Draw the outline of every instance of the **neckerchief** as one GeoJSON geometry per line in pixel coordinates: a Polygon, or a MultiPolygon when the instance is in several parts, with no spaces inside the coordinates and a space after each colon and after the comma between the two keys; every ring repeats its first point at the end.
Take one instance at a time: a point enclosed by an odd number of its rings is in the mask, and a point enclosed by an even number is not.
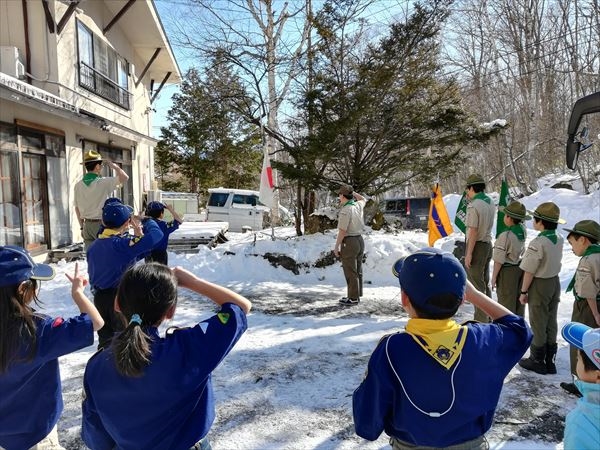
{"type": "MultiPolygon", "coordinates": [[[[591,255],[591,254],[600,253],[600,245],[596,244],[591,244],[585,251],[582,256],[583,257],[591,255]]],[[[583,300],[583,298],[579,297],[575,291],[574,289],[576,278],[576,271],[575,273],[568,285],[566,292],[571,292],[569,291],[573,290],[574,295],[577,300],[583,300]]],[[[600,298],[600,292],[597,297],[597,300],[599,296],[600,298]]]]}
{"type": "Polygon", "coordinates": [[[467,327],[459,325],[454,320],[434,320],[414,318],[409,320],[406,326],[406,332],[411,335],[416,342],[437,362],[447,369],[450,369],[459,356],[464,346],[467,335],[467,327]]]}
{"type": "Polygon", "coordinates": [[[97,178],[99,177],[99,175],[95,173],[86,173],[83,178],[83,182],[88,186],[97,178]]]}
{"type": "Polygon", "coordinates": [[[356,204],[355,200],[351,199],[352,200],[349,200],[341,206],[343,207],[347,205],[352,205],[356,204]]]}
{"type": "Polygon", "coordinates": [[[102,232],[102,233],[98,235],[98,238],[101,239],[108,238],[117,235],[121,235],[122,233],[117,230],[113,229],[105,228],[102,232]]]}
{"type": "Polygon", "coordinates": [[[544,236],[550,240],[553,244],[557,244],[557,238],[555,230],[544,230],[539,233],[539,236],[544,236]]]}
{"type": "Polygon", "coordinates": [[[487,204],[491,204],[491,198],[486,195],[485,193],[481,192],[474,194],[473,200],[478,199],[479,199],[487,203],[487,204]]]}
{"type": "Polygon", "coordinates": [[[508,228],[508,232],[509,231],[516,235],[519,241],[521,241],[521,242],[525,240],[525,229],[523,225],[521,224],[516,224],[518,225],[513,225],[508,228]]]}

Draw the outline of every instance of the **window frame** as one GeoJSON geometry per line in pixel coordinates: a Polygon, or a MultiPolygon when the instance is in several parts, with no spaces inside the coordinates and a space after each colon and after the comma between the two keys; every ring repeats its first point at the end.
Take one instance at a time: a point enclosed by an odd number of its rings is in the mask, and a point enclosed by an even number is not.
{"type": "Polygon", "coordinates": [[[77,20],[76,33],[76,38],[78,69],[78,82],[79,86],[126,110],[131,110],[132,100],[132,95],[129,89],[129,62],[104,40],[94,32],[80,20],[77,20]],[[103,59],[105,67],[100,67],[99,54],[100,49],[106,52],[103,59]],[[85,53],[82,51],[83,33],[87,36],[85,53]],[[91,58],[91,63],[87,60],[91,58]]]}

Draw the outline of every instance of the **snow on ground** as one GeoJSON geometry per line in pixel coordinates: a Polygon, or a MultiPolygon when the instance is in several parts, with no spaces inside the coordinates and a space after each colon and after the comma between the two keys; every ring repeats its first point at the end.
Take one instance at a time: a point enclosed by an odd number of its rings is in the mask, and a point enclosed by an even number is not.
{"type": "MultiPolygon", "coordinates": [[[[363,377],[369,356],[382,335],[402,329],[408,319],[400,307],[398,280],[392,276],[391,267],[395,260],[427,244],[427,234],[419,231],[370,232],[365,236],[366,254],[364,295],[359,306],[341,307],[337,300],[345,294],[345,284],[340,264],[322,268],[313,267],[314,262],[334,247],[335,231],[297,238],[291,228],[277,228],[275,232],[277,239],[272,241],[270,229],[254,234],[228,233],[229,241],[212,249],[202,246],[197,254],[169,254],[171,265],[180,265],[211,281],[223,284],[246,295],[255,304],[249,316],[249,329],[213,376],[217,402],[217,418],[208,436],[215,450],[244,449],[376,449],[389,448],[385,434],[375,442],[365,441],[354,434],[350,396],[363,377]],[[272,265],[261,256],[268,252],[285,254],[299,263],[299,274],[272,265]]],[[[570,381],[567,344],[559,337],[558,374],[542,376],[515,368],[507,378],[494,424],[488,435],[493,449],[561,449],[565,414],[575,406],[575,399],[558,387],[559,381],[570,381]]],[[[85,449],[79,438],[82,371],[95,346],[61,358],[65,410],[59,424],[60,440],[67,449],[85,449]]],[[[543,201],[556,201],[569,226],[584,218],[600,219],[600,191],[586,196],[570,190],[543,188],[538,192],[521,200],[530,210],[543,201]]],[[[47,314],[69,316],[77,314],[64,273],[73,271],[74,262],[56,264],[57,278],[42,285],[41,296],[47,314]]],[[[176,317],[165,326],[191,325],[213,313],[215,308],[205,299],[182,289],[176,317]]],[[[561,280],[563,292],[559,309],[559,327],[570,319],[573,297],[564,291],[576,268],[578,259],[565,242],[561,280]]],[[[453,215],[460,196],[454,194],[444,197],[448,212],[453,215]]],[[[458,321],[472,319],[472,305],[463,305],[458,315],[458,321]]],[[[454,235],[435,244],[448,249],[458,235],[454,235]]],[[[86,261],[80,261],[80,268],[86,270],[86,261]]],[[[537,233],[530,229],[528,241],[537,233]]]]}

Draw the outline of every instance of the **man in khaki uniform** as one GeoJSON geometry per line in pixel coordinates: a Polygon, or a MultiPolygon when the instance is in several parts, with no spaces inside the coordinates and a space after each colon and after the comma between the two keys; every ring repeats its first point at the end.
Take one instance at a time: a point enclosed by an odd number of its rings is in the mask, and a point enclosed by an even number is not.
{"type": "Polygon", "coordinates": [[[118,165],[111,161],[103,161],[100,153],[93,150],[88,150],[84,156],[84,164],[87,172],[81,180],[74,186],[74,202],[76,215],[80,225],[80,229],[84,240],[84,249],[85,251],[96,238],[101,224],[102,210],[105,201],[118,186],[123,184],[130,178],[118,165]],[[117,177],[101,177],[102,165],[105,163],[117,173],[117,177]]]}
{"type": "MultiPolygon", "coordinates": [[[[575,298],[571,321],[582,323],[593,328],[600,328],[600,244],[600,224],[593,220],[581,220],[572,229],[564,228],[568,233],[567,240],[571,245],[574,254],[581,257],[576,272],[568,286],[567,292],[572,290],[575,298]]],[[[572,375],[576,375],[577,349],[571,345],[570,350],[570,367],[572,375]]],[[[569,392],[580,397],[582,396],[575,384],[563,382],[559,385],[569,392]]]]}
{"type": "MultiPolygon", "coordinates": [[[[491,232],[494,220],[495,208],[491,200],[485,193],[485,182],[482,176],[478,174],[472,174],[467,178],[466,187],[466,195],[469,200],[465,223],[467,228],[466,233],[465,266],[468,279],[479,291],[491,298],[491,289],[489,283],[489,266],[492,256],[492,236],[491,232]]],[[[476,306],[474,319],[481,322],[489,322],[489,317],[476,306]]]]}
{"type": "Polygon", "coordinates": [[[342,185],[338,191],[341,208],[338,219],[338,233],[334,249],[335,256],[341,258],[343,270],[347,285],[347,296],[340,299],[340,303],[346,305],[358,304],[362,295],[363,284],[362,261],[364,253],[364,241],[361,234],[364,228],[363,215],[363,210],[367,200],[362,196],[354,191],[352,186],[348,185],[342,185]]]}
{"type": "Polygon", "coordinates": [[[492,287],[496,287],[498,302],[513,313],[523,317],[526,307],[519,302],[522,272],[519,266],[521,257],[524,251],[526,234],[526,230],[522,221],[532,219],[526,213],[525,205],[517,201],[513,201],[503,209],[504,215],[504,225],[509,228],[498,236],[494,244],[492,258],[494,262],[492,278],[492,287]]]}
{"type": "Polygon", "coordinates": [[[530,350],[530,357],[519,361],[519,365],[525,369],[541,374],[556,374],[555,358],[557,349],[557,335],[558,331],[557,314],[561,288],[558,275],[560,271],[564,240],[556,231],[559,222],[565,223],[559,216],[560,211],[557,205],[551,202],[546,202],[539,205],[532,214],[534,219],[534,229],[541,232],[530,243],[521,262],[520,267],[524,271],[519,300],[522,304],[528,304],[530,325],[534,335],[530,350]]]}

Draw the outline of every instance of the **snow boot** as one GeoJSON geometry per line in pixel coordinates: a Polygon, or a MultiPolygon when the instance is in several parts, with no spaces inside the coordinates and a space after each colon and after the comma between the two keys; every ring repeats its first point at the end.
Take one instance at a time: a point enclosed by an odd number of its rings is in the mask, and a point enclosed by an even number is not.
{"type": "Polygon", "coordinates": [[[557,351],[557,344],[555,343],[553,344],[546,344],[546,353],[545,358],[546,368],[547,374],[557,374],[557,369],[555,364],[555,360],[557,351]]]}
{"type": "Polygon", "coordinates": [[[546,350],[545,346],[537,347],[532,345],[530,348],[530,356],[527,358],[521,359],[518,363],[521,367],[527,370],[533,371],[539,374],[546,375],[547,373],[547,369],[545,360],[545,356],[546,350]]]}
{"type": "Polygon", "coordinates": [[[584,394],[582,394],[574,383],[570,383],[562,382],[561,381],[560,386],[562,388],[570,394],[577,396],[578,398],[582,398],[584,394]]]}

